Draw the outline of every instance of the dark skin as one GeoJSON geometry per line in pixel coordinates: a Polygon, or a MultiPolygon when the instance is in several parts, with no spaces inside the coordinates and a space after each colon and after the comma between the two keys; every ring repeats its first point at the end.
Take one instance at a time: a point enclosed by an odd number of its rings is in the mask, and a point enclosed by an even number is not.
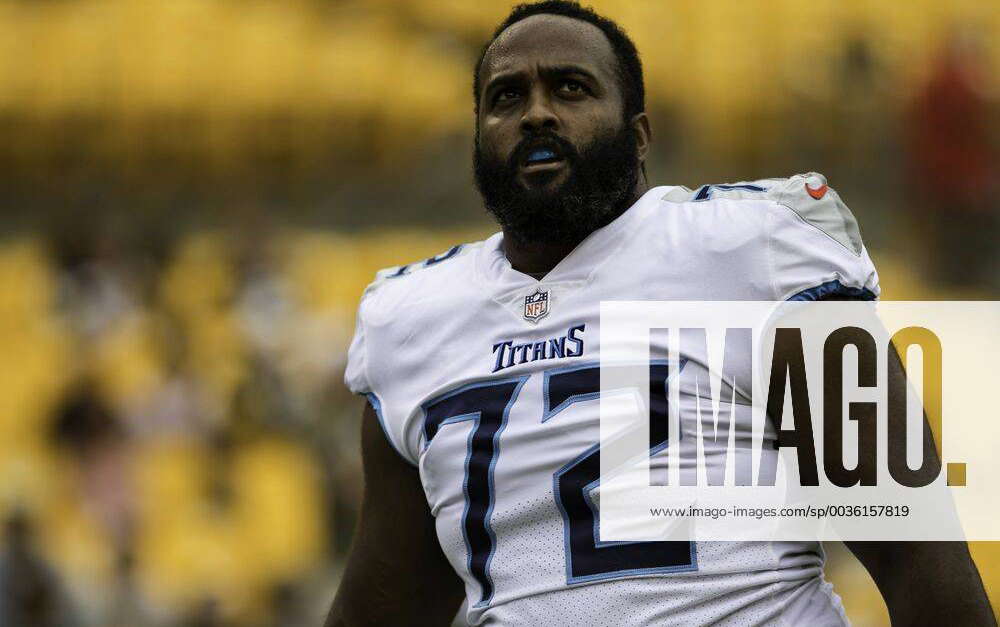
{"type": "MultiPolygon", "coordinates": [[[[882,542],[846,541],[845,545],[865,567],[885,600],[892,625],[943,625],[996,626],[996,622],[978,571],[965,542],[882,542]]],[[[932,446],[924,449],[927,482],[940,474],[941,464],[936,449],[932,446]]],[[[906,373],[893,346],[890,351],[888,377],[897,380],[906,380],[906,373]]],[[[933,436],[925,415],[924,438],[933,442],[933,436]]],[[[905,438],[896,442],[897,450],[905,450],[905,438]]],[[[897,385],[892,390],[902,390],[905,386],[897,385]]]]}
{"type": "MultiPolygon", "coordinates": [[[[867,570],[885,601],[892,626],[921,626],[952,625],[996,627],[996,622],[980,576],[965,542],[919,541],[906,542],[872,541],[845,541],[845,545],[867,570]]],[[[923,438],[932,445],[924,447],[921,478],[923,483],[929,483],[939,476],[941,465],[931,428],[925,414],[923,425],[923,438]]],[[[904,406],[905,400],[898,396],[906,387],[907,375],[895,347],[890,343],[887,380],[899,383],[890,387],[890,403],[904,406]]],[[[906,451],[905,435],[894,430],[893,450],[906,451]]],[[[856,300],[848,297],[832,296],[821,300],[837,301],[856,300]]]]}
{"type": "Polygon", "coordinates": [[[354,539],[340,586],[326,622],[326,627],[405,625],[448,626],[455,616],[465,594],[461,580],[445,558],[437,539],[434,522],[428,507],[417,470],[402,459],[389,443],[370,404],[364,410],[361,435],[365,485],[363,501],[354,539]]]}
{"type": "MultiPolygon", "coordinates": [[[[512,25],[491,46],[483,60],[481,96],[477,124],[481,145],[506,160],[526,132],[547,127],[579,148],[588,144],[600,131],[627,123],[637,135],[637,161],[645,163],[651,137],[648,119],[643,112],[624,121],[624,103],[616,71],[617,61],[609,42],[597,26],[562,16],[537,15],[512,25]]],[[[404,461],[388,442],[370,405],[366,407],[362,423],[362,447],[365,482],[364,499],[356,535],[339,590],[326,623],[326,627],[353,627],[363,625],[449,625],[464,598],[464,585],[442,552],[417,470],[404,461]]],[[[964,542],[852,542],[846,544],[869,571],[885,599],[894,625],[996,625],[979,577],[964,542]]],[[[505,254],[515,270],[540,278],[558,264],[579,242],[552,245],[543,243],[522,244],[505,237],[505,254]]],[[[527,187],[557,189],[567,176],[569,164],[559,162],[520,168],[517,182],[527,187]]],[[[638,199],[649,187],[641,172],[631,197],[638,199]]],[[[905,376],[898,364],[890,376],[905,376]]]]}
{"type": "MultiPolygon", "coordinates": [[[[624,103],[617,74],[617,60],[609,41],[598,28],[588,23],[562,16],[537,15],[512,25],[492,45],[483,60],[481,71],[481,91],[477,124],[481,145],[506,160],[525,135],[534,130],[548,129],[570,142],[579,150],[606,128],[619,128],[624,122],[624,103]]],[[[580,242],[549,244],[543,242],[526,244],[507,237],[504,241],[505,253],[514,269],[533,276],[544,276],[580,242]]],[[[520,168],[517,182],[526,188],[555,190],[566,180],[570,166],[564,161],[520,168]]],[[[644,163],[648,153],[651,137],[649,121],[645,113],[638,113],[627,121],[637,137],[637,161],[644,163]]],[[[631,200],[636,200],[649,188],[644,173],[640,173],[631,200]]]]}

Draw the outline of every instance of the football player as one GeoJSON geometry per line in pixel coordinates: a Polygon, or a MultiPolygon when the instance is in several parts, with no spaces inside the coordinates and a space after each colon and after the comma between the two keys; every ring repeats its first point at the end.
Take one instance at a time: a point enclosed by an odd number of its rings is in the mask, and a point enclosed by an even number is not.
{"type": "MultiPolygon", "coordinates": [[[[381,271],[362,297],[345,379],[351,390],[368,396],[362,431],[365,489],[357,535],[327,625],[448,625],[454,618],[472,625],[842,625],[847,622],[840,600],[823,578],[824,553],[819,542],[598,542],[592,492],[599,474],[599,303],[603,300],[700,300],[877,299],[879,281],[852,214],[820,174],[699,187],[649,186],[643,167],[652,137],[645,112],[641,64],[634,46],[618,25],[572,2],[551,1],[517,7],[498,28],[475,67],[475,177],[485,205],[502,229],[484,242],[457,246],[433,258],[381,271]]],[[[896,625],[995,624],[982,585],[964,543],[847,543],[878,584],[896,625]]],[[[681,390],[681,413],[693,411],[693,391],[681,390]]],[[[671,377],[670,365],[650,369],[652,379],[671,377]]]]}

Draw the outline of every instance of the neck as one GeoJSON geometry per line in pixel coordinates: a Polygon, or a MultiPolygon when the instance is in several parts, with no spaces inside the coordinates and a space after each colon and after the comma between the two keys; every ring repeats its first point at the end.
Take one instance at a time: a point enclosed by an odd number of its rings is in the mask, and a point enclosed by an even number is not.
{"type": "MultiPolygon", "coordinates": [[[[503,242],[504,252],[513,269],[538,279],[542,278],[549,272],[583,240],[568,242],[524,242],[509,236],[505,233],[503,242]]],[[[626,206],[630,207],[649,189],[644,173],[640,170],[635,186],[626,206]]]]}

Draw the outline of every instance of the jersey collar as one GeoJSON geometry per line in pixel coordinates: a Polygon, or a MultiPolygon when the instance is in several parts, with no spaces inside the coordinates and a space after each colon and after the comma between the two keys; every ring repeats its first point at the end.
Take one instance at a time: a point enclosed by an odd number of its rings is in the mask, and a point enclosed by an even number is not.
{"type": "Polygon", "coordinates": [[[589,282],[596,270],[615,254],[629,238],[632,229],[638,224],[640,215],[653,207],[669,188],[665,187],[656,187],[650,189],[620,216],[607,225],[593,232],[556,265],[545,277],[539,280],[513,269],[503,250],[503,232],[496,233],[486,240],[478,252],[477,270],[480,280],[493,291],[497,297],[511,293],[557,286],[563,289],[571,289],[589,282]]]}

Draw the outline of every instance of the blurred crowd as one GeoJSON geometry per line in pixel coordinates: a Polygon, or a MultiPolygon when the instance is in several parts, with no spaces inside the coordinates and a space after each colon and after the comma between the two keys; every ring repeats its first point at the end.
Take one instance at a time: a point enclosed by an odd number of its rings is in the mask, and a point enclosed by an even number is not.
{"type": "Polygon", "coordinates": [[[365,283],[392,252],[430,257],[451,234],[380,234],[377,239],[301,232],[272,232],[266,238],[228,233],[195,233],[158,252],[154,247],[129,248],[122,240],[83,225],[79,230],[47,239],[24,237],[0,243],[0,385],[0,510],[4,518],[4,552],[0,560],[0,625],[315,625],[330,599],[339,558],[347,548],[360,495],[358,428],[360,405],[340,383],[356,302],[365,283]]]}

